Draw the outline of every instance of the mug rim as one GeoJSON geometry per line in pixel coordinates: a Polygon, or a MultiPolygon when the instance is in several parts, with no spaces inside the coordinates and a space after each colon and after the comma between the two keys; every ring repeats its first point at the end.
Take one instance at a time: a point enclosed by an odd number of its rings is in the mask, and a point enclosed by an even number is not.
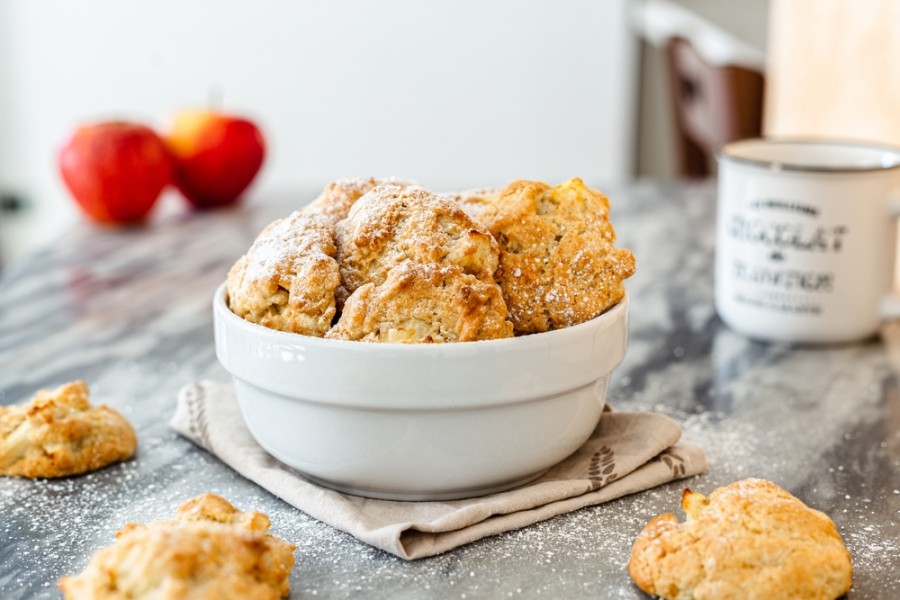
{"type": "Polygon", "coordinates": [[[766,167],[773,170],[782,171],[826,173],[859,173],[888,171],[900,169],[900,148],[886,144],[858,140],[833,138],[799,137],[756,137],[736,140],[726,143],[717,151],[716,156],[719,161],[727,161],[748,165],[766,167]],[[896,155],[897,161],[891,165],[863,166],[825,166],[801,164],[775,159],[768,160],[735,155],[728,151],[734,152],[734,147],[752,142],[760,142],[775,146],[788,145],[837,146],[859,148],[880,151],[896,155]]]}

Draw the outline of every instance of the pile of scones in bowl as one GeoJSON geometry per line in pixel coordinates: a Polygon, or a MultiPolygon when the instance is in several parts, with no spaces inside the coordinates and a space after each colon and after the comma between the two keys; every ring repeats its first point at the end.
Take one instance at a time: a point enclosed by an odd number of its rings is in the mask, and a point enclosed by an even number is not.
{"type": "Polygon", "coordinates": [[[577,449],[594,430],[604,405],[608,376],[625,355],[628,301],[623,283],[636,269],[631,251],[616,247],[607,197],[575,178],[555,187],[540,182],[519,180],[501,188],[440,195],[410,182],[359,178],[334,181],[311,204],[267,226],[229,272],[214,301],[217,357],[233,378],[242,415],[252,435],[271,454],[313,480],[336,489],[379,498],[420,499],[464,497],[504,489],[533,478],[577,449]]]}

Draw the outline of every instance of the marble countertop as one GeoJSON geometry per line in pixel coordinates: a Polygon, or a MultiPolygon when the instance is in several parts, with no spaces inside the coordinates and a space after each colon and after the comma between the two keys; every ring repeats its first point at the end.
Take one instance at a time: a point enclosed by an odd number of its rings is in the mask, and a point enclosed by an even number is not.
{"type": "MultiPolygon", "coordinates": [[[[92,552],[113,542],[114,532],[129,520],[142,522],[171,515],[179,502],[209,490],[219,493],[239,506],[269,513],[274,533],[298,545],[291,598],[645,598],[630,582],[625,568],[632,542],[647,520],[662,512],[679,512],[680,482],[486,539],[433,558],[407,563],[312,519],[247,481],[167,427],[179,387],[202,378],[228,381],[214,355],[210,302],[214,290],[263,225],[311,199],[300,193],[294,199],[255,204],[231,211],[160,216],[145,228],[121,231],[79,226],[48,248],[9,266],[0,277],[0,403],[22,402],[36,390],[78,378],[90,383],[93,400],[117,407],[134,423],[141,441],[136,459],[89,475],[50,481],[0,478],[0,598],[56,598],[58,577],[82,570],[92,552]]],[[[882,342],[827,348],[797,348],[751,342],[723,326],[712,308],[714,186],[640,183],[608,189],[621,244],[634,249],[639,271],[627,284],[632,300],[629,350],[613,376],[609,400],[619,410],[652,410],[667,414],[683,425],[686,440],[702,445],[709,455],[709,472],[684,483],[701,492],[750,475],[772,480],[834,518],[856,565],[852,598],[900,598],[900,363],[882,342]]]]}

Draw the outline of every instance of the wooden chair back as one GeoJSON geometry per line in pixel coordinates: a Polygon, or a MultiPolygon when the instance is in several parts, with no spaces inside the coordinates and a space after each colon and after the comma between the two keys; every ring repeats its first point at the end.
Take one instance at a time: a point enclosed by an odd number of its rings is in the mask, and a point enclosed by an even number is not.
{"type": "Polygon", "coordinates": [[[739,66],[715,66],[707,64],[686,39],[675,37],[667,41],[665,51],[674,108],[674,118],[676,126],[676,165],[678,176],[685,178],[703,178],[714,172],[715,153],[723,144],[737,139],[759,136],[761,132],[764,84],[764,74],[739,66]]]}

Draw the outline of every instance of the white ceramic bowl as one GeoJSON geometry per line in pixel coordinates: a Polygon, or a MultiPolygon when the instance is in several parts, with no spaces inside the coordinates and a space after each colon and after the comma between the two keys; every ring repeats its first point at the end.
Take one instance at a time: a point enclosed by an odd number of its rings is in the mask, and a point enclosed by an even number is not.
{"type": "Polygon", "coordinates": [[[243,320],[226,308],[224,284],[217,291],[213,302],[217,358],[231,375],[244,419],[254,438],[274,457],[326,487],[363,496],[400,500],[447,499],[475,496],[505,490],[535,478],[579,448],[595,429],[604,407],[609,375],[624,357],[627,340],[627,295],[619,304],[591,321],[561,330],[509,339],[428,345],[382,344],[323,339],[272,330],[243,320]]]}

